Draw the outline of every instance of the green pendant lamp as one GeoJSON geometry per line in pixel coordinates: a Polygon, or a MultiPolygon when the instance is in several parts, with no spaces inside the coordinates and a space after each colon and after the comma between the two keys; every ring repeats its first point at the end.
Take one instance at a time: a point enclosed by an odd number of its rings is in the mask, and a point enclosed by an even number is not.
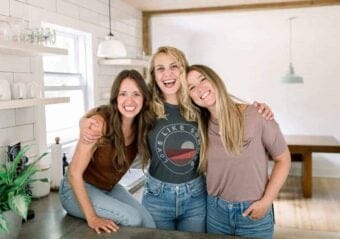
{"type": "Polygon", "coordinates": [[[287,20],[289,20],[289,60],[290,58],[289,68],[288,72],[282,78],[281,76],[281,81],[282,83],[291,84],[300,84],[304,82],[303,77],[296,74],[295,73],[292,61],[292,21],[297,18],[295,17],[291,17],[287,20]]]}

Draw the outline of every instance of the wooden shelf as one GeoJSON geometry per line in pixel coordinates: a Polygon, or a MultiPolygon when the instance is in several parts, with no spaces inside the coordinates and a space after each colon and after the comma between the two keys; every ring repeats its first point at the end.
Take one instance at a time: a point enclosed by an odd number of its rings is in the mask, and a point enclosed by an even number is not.
{"type": "Polygon", "coordinates": [[[101,59],[99,60],[99,64],[104,65],[120,65],[133,66],[148,67],[149,65],[149,61],[148,59],[138,58],[104,58],[106,59],[101,59]]]}
{"type": "Polygon", "coordinates": [[[24,56],[34,56],[55,55],[65,55],[69,54],[67,49],[51,47],[41,46],[43,45],[37,45],[29,43],[23,43],[10,41],[6,41],[0,40],[0,53],[5,54],[17,55],[24,56]]]}
{"type": "Polygon", "coordinates": [[[51,98],[45,98],[25,99],[21,99],[4,101],[0,101],[0,110],[9,109],[21,108],[34,106],[43,105],[53,104],[66,103],[70,102],[70,98],[68,97],[55,97],[51,98]]]}

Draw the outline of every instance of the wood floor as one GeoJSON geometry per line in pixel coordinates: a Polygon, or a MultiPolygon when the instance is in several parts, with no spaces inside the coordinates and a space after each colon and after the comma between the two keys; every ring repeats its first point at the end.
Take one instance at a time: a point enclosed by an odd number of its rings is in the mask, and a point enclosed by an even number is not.
{"type": "Polygon", "coordinates": [[[325,231],[338,232],[340,236],[340,179],[328,178],[313,178],[313,195],[311,199],[306,199],[302,197],[301,186],[299,177],[289,177],[287,181],[274,204],[276,220],[276,226],[289,227],[306,230],[325,231]]]}
{"type": "MultiPolygon", "coordinates": [[[[313,196],[310,200],[302,198],[300,179],[299,177],[289,177],[283,189],[280,193],[278,199],[274,202],[276,223],[274,238],[279,239],[289,238],[290,239],[306,238],[311,239],[340,239],[340,179],[322,178],[313,178],[313,196]]],[[[36,218],[24,224],[19,237],[23,239],[54,238],[62,238],[63,233],[73,230],[86,222],[72,218],[65,214],[60,204],[57,193],[52,193],[48,196],[34,201],[30,206],[36,211],[36,218]]],[[[142,194],[142,190],[138,190],[135,195],[139,200],[142,194]]]]}

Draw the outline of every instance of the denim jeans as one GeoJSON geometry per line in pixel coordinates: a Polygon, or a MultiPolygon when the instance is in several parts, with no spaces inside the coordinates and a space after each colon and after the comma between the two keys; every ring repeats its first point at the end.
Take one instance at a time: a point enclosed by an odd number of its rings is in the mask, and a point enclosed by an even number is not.
{"type": "MultiPolygon", "coordinates": [[[[155,228],[155,224],[153,218],[149,213],[130,193],[126,191],[124,187],[118,184],[110,191],[102,190],[90,184],[85,183],[85,186],[93,207],[97,215],[101,217],[111,219],[117,224],[125,226],[137,226],[155,228]]],[[[80,218],[85,219],[84,215],[74,194],[66,175],[65,176],[60,187],[60,198],[63,208],[71,215],[80,218]]]]}
{"type": "Polygon", "coordinates": [[[200,177],[185,183],[177,184],[168,183],[160,181],[148,175],[144,189],[142,203],[154,218],[157,228],[168,230],[173,230],[197,232],[206,232],[206,188],[204,179],[200,177]]]}
{"type": "Polygon", "coordinates": [[[207,198],[207,233],[223,234],[235,236],[249,237],[253,238],[270,239],[273,237],[274,221],[272,208],[268,211],[264,217],[258,220],[253,220],[248,216],[243,218],[242,214],[252,203],[248,201],[240,202],[232,202],[226,201],[220,198],[208,195],[207,198]]]}

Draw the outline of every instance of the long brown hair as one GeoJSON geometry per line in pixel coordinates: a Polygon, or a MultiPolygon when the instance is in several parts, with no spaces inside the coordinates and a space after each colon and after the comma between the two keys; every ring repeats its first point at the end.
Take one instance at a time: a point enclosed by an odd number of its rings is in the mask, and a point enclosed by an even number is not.
{"type": "Polygon", "coordinates": [[[183,52],[176,48],[168,46],[162,46],[153,54],[149,71],[150,77],[150,89],[152,92],[152,97],[151,108],[158,118],[165,118],[164,101],[164,97],[162,92],[159,88],[156,82],[155,75],[155,58],[160,54],[165,54],[173,57],[176,59],[180,72],[179,80],[181,85],[177,93],[177,97],[179,102],[180,111],[183,117],[188,121],[197,121],[197,114],[188,94],[186,78],[186,68],[188,65],[188,63],[183,52]]]}
{"type": "MultiPolygon", "coordinates": [[[[244,134],[244,118],[236,103],[232,99],[228,93],[224,83],[217,73],[207,66],[203,65],[193,65],[187,68],[187,72],[194,71],[194,70],[200,73],[209,81],[210,81],[216,93],[216,115],[218,120],[221,139],[226,150],[231,153],[236,155],[240,153],[244,134]]],[[[211,117],[210,112],[206,108],[200,107],[201,112],[201,116],[199,120],[199,129],[201,136],[201,143],[200,162],[199,167],[200,171],[204,172],[206,171],[207,163],[206,151],[209,143],[208,140],[208,124],[211,117]]]]}
{"type": "Polygon", "coordinates": [[[98,107],[95,114],[97,113],[103,116],[106,121],[106,130],[104,133],[103,139],[99,144],[99,148],[101,144],[110,143],[116,148],[112,159],[115,170],[120,171],[128,165],[128,161],[126,158],[125,145],[123,132],[121,127],[122,123],[122,119],[121,114],[118,109],[117,99],[122,81],[128,78],[134,80],[143,96],[143,105],[139,114],[135,117],[133,122],[134,132],[138,132],[137,138],[138,152],[142,160],[143,169],[147,164],[150,157],[147,142],[147,133],[152,124],[155,116],[151,113],[149,104],[151,99],[150,92],[145,81],[139,72],[135,70],[124,70],[119,73],[115,79],[111,89],[110,104],[98,107]]]}

